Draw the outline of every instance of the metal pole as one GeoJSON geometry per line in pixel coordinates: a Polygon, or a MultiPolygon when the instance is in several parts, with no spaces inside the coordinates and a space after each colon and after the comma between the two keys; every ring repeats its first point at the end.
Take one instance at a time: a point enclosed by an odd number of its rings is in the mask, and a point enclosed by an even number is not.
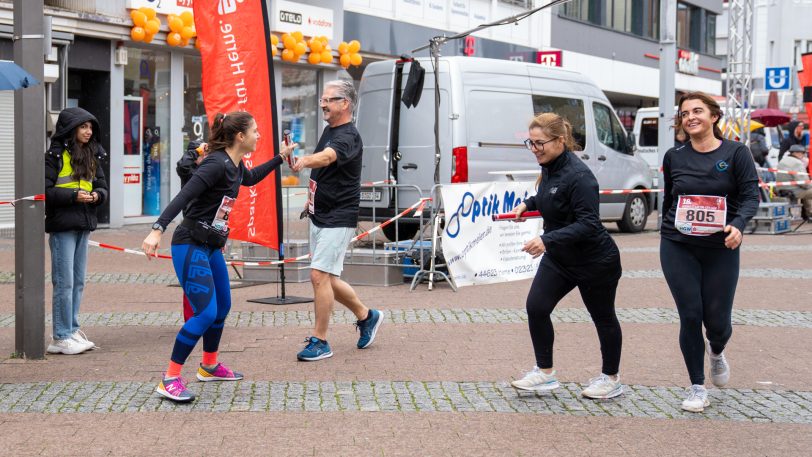
{"type": "MultiPolygon", "coordinates": [[[[15,350],[19,356],[31,359],[44,359],[45,346],[44,285],[44,201],[22,201],[15,206],[15,350]]],[[[15,199],[42,193],[44,188],[45,121],[44,83],[16,91],[14,99],[15,119],[15,199]]],[[[44,57],[43,53],[44,25],[43,0],[14,0],[13,7],[13,53],[15,62],[41,82],[44,78],[44,57]]]]}
{"type": "Polygon", "coordinates": [[[431,56],[433,57],[434,75],[434,114],[435,158],[434,185],[439,184],[439,169],[441,157],[441,153],[439,135],[439,114],[440,100],[439,77],[439,67],[440,47],[445,38],[436,37],[431,40],[431,56]]]}
{"type": "MultiPolygon", "coordinates": [[[[658,188],[664,188],[664,178],[662,168],[665,152],[674,146],[674,133],[672,129],[674,114],[675,81],[676,61],[676,14],[677,0],[662,0],[660,4],[660,48],[659,71],[660,80],[659,85],[659,111],[658,134],[658,161],[659,165],[658,178],[658,188]]],[[[662,224],[663,202],[663,192],[658,192],[658,227],[662,224]]]]}
{"type": "Polygon", "coordinates": [[[738,136],[741,142],[749,146],[750,108],[752,88],[752,37],[753,5],[752,0],[729,0],[728,5],[728,45],[726,81],[727,93],[725,113],[726,119],[724,133],[725,137],[732,140],[738,136]]]}

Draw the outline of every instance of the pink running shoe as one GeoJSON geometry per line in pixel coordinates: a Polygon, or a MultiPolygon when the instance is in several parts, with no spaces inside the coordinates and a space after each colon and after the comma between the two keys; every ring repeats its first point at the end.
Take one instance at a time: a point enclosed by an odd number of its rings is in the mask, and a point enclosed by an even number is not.
{"type": "Polygon", "coordinates": [[[195,399],[195,395],[186,388],[185,382],[182,377],[169,379],[165,378],[161,381],[156,389],[157,394],[177,402],[189,402],[195,399]]]}
{"type": "Polygon", "coordinates": [[[233,371],[220,362],[212,369],[207,369],[201,365],[198,370],[197,377],[201,382],[218,381],[235,381],[243,379],[243,374],[233,371]]]}

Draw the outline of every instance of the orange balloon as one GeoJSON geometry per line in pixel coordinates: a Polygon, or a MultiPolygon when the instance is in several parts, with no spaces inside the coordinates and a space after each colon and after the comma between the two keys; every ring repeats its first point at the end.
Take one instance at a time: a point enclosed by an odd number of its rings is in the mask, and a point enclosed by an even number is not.
{"type": "Polygon", "coordinates": [[[142,27],[136,26],[131,29],[131,34],[130,34],[133,41],[143,41],[146,34],[144,29],[142,27]]]}
{"type": "Polygon", "coordinates": [[[285,37],[283,37],[283,43],[285,48],[290,50],[294,49],[297,43],[295,39],[291,36],[289,35],[285,37]]]}
{"type": "Polygon", "coordinates": [[[150,34],[146,34],[143,40],[141,40],[145,43],[151,43],[154,37],[154,35],[150,34]]]}
{"type": "Polygon", "coordinates": [[[147,21],[147,16],[142,12],[137,10],[133,10],[130,15],[133,21],[134,25],[140,27],[144,27],[147,21]]]}
{"type": "Polygon", "coordinates": [[[197,39],[195,39],[194,47],[197,49],[200,49],[201,43],[199,38],[197,39]]]}
{"type": "Polygon", "coordinates": [[[295,31],[291,33],[291,35],[297,42],[301,42],[305,40],[301,31],[295,31]]]}
{"type": "Polygon", "coordinates": [[[185,26],[193,26],[194,24],[194,16],[192,12],[190,11],[185,11],[180,14],[180,17],[183,22],[185,26]]]}
{"type": "Polygon", "coordinates": [[[299,184],[299,179],[298,177],[294,175],[290,175],[289,178],[289,182],[291,186],[295,186],[299,184]]]}
{"type": "Polygon", "coordinates": [[[288,61],[293,62],[297,60],[293,51],[289,49],[284,49],[282,52],[282,60],[284,61],[288,61]]]}
{"type": "Polygon", "coordinates": [[[297,57],[302,55],[306,53],[307,51],[307,46],[302,42],[297,42],[293,50],[297,57]]]}
{"type": "Polygon", "coordinates": [[[189,39],[183,39],[183,37],[180,46],[180,47],[184,47],[188,46],[189,42],[189,39]]]}
{"type": "Polygon", "coordinates": [[[179,33],[181,32],[184,26],[183,20],[176,16],[173,17],[167,19],[168,23],[168,24],[171,31],[179,33]]]}
{"type": "Polygon", "coordinates": [[[195,36],[195,31],[194,27],[184,26],[181,31],[180,33],[182,38],[187,41],[191,38],[195,36]]]}
{"type": "Polygon", "coordinates": [[[308,56],[308,63],[315,65],[320,63],[321,61],[321,53],[313,52],[311,52],[308,56]]]}
{"type": "MultiPolygon", "coordinates": [[[[272,46],[271,48],[272,52],[272,56],[276,56],[278,53],[279,52],[277,47],[276,46],[272,46]]],[[[196,40],[196,43],[200,41],[198,40],[196,40]]]]}
{"type": "Polygon", "coordinates": [[[271,43],[274,45],[272,46],[277,46],[279,43],[279,37],[275,35],[272,34],[270,37],[271,43]]]}
{"type": "Polygon", "coordinates": [[[177,46],[181,45],[182,41],[182,38],[180,34],[176,32],[172,32],[167,35],[167,36],[166,40],[168,45],[173,46],[177,46]]]}
{"type": "Polygon", "coordinates": [[[361,55],[357,53],[353,53],[355,54],[350,54],[350,61],[353,66],[357,66],[361,65],[362,61],[363,60],[361,55]]]}
{"type": "Polygon", "coordinates": [[[354,54],[359,52],[361,48],[361,43],[357,40],[352,40],[352,41],[348,43],[348,49],[351,54],[354,54]]]}
{"type": "Polygon", "coordinates": [[[151,19],[146,22],[146,24],[144,27],[145,32],[149,35],[153,35],[157,33],[159,31],[160,27],[160,23],[156,20],[151,19]]]}
{"type": "Polygon", "coordinates": [[[320,53],[324,50],[321,41],[315,39],[311,39],[309,42],[309,46],[311,51],[315,53],[320,53]]]}
{"type": "Polygon", "coordinates": [[[343,41],[339,44],[338,49],[339,54],[347,54],[349,51],[349,44],[343,41]]]}
{"type": "Polygon", "coordinates": [[[345,68],[349,67],[351,63],[351,59],[349,54],[341,54],[339,60],[341,66],[345,68]]]}
{"type": "Polygon", "coordinates": [[[138,9],[145,14],[148,20],[150,20],[155,19],[157,14],[156,11],[152,8],[146,7],[142,7],[138,9]]]}
{"type": "Polygon", "coordinates": [[[325,36],[320,36],[319,39],[326,48],[329,44],[329,41],[327,37],[325,36]]]}
{"type": "Polygon", "coordinates": [[[333,59],[332,53],[328,50],[324,50],[321,54],[321,62],[327,64],[332,63],[333,59]]]}

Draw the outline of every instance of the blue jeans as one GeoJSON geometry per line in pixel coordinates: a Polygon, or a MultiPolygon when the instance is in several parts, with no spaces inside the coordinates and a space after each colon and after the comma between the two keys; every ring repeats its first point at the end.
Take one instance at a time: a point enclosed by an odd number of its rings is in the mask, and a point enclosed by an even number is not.
{"type": "Polygon", "coordinates": [[[49,237],[49,244],[51,252],[51,264],[53,291],[52,309],[53,331],[53,338],[61,340],[68,338],[79,329],[78,316],[84,287],[87,262],[87,250],[90,231],[64,231],[51,233],[49,237]]]}

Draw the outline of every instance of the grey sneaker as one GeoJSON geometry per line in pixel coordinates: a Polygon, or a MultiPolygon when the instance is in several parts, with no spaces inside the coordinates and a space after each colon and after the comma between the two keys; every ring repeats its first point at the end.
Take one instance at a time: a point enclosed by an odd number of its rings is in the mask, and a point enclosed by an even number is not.
{"type": "Polygon", "coordinates": [[[85,334],[80,330],[78,330],[72,334],[70,338],[85,347],[85,350],[91,350],[97,347],[94,343],[88,340],[85,334]]]}
{"type": "Polygon", "coordinates": [[[589,384],[581,393],[583,397],[594,399],[607,399],[617,397],[623,393],[623,388],[619,378],[616,381],[611,379],[608,375],[602,373],[597,377],[590,379],[589,384]]]}
{"type": "Polygon", "coordinates": [[[556,372],[554,371],[550,374],[546,374],[543,372],[536,366],[521,379],[510,382],[512,386],[517,389],[529,391],[546,391],[561,387],[556,377],[556,372]]]}
{"type": "Polygon", "coordinates": [[[80,343],[70,338],[60,340],[54,339],[51,344],[47,347],[47,352],[53,354],[62,353],[60,354],[72,355],[79,354],[87,350],[86,345],[80,343]]]}
{"type": "Polygon", "coordinates": [[[694,384],[687,390],[687,398],[683,401],[681,406],[683,410],[691,412],[700,412],[704,411],[704,408],[709,406],[707,391],[704,386],[694,384]]]}
{"type": "Polygon", "coordinates": [[[721,354],[714,354],[708,341],[706,341],[706,351],[709,357],[711,381],[717,387],[723,387],[728,383],[730,375],[730,370],[723,351],[721,354]]]}

